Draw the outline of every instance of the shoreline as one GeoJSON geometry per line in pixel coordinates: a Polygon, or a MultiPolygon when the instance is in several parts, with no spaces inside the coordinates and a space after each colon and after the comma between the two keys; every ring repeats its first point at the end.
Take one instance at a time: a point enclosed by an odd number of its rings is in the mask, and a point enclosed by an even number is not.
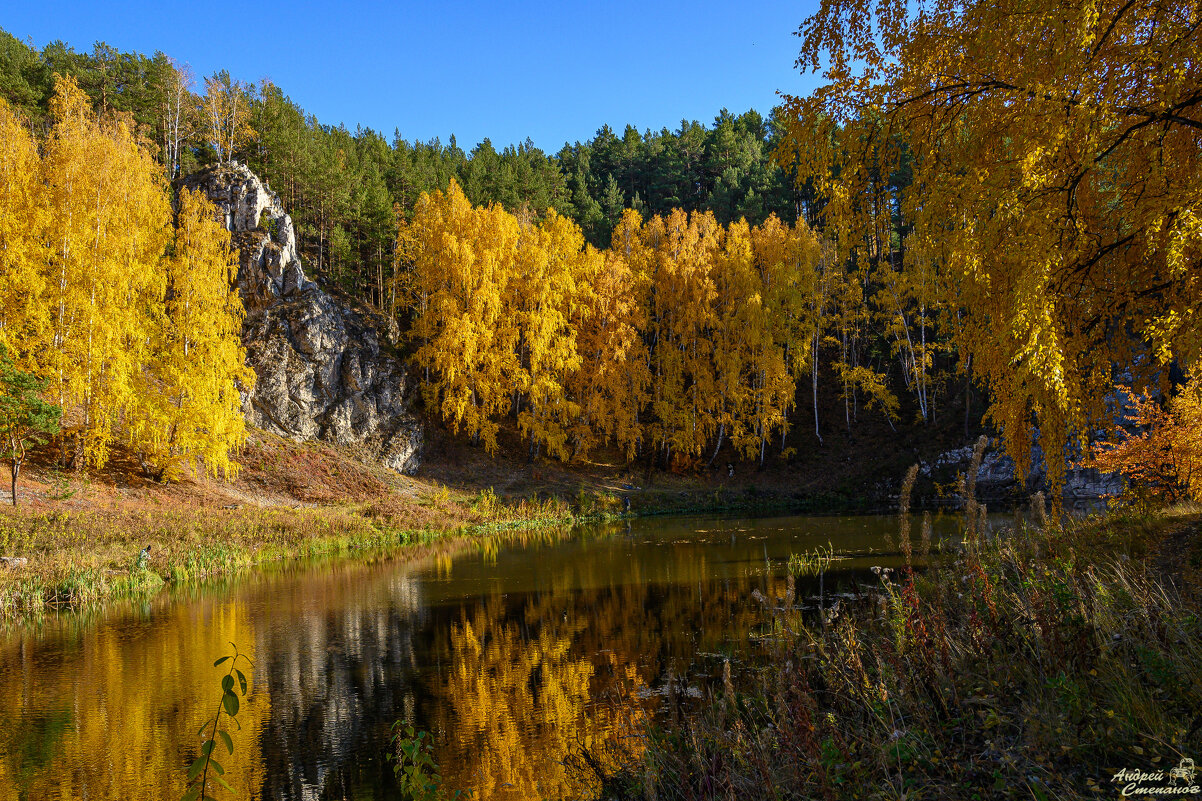
{"type": "MultiPolygon", "coordinates": [[[[243,536],[230,540],[199,536],[195,527],[201,515],[189,515],[172,529],[147,514],[134,531],[114,529],[106,514],[21,515],[33,530],[50,522],[77,523],[95,532],[98,523],[110,537],[107,544],[131,555],[128,565],[113,562],[79,564],[82,555],[71,547],[16,557],[28,561],[0,569],[0,626],[24,627],[46,614],[90,612],[119,601],[149,599],[167,586],[187,586],[220,576],[228,577],[274,563],[291,563],[323,557],[349,561],[363,555],[409,560],[427,557],[432,551],[455,552],[493,536],[576,525],[595,518],[548,514],[473,522],[466,516],[458,525],[418,528],[376,523],[356,510],[337,507],[316,509],[258,509],[249,514],[208,517],[216,531],[239,531],[243,536]],[[140,560],[138,545],[150,531],[158,535],[157,549],[152,541],[150,559],[140,560]]],[[[14,515],[0,517],[0,525],[11,535],[14,515]]]]}
{"type": "MultiPolygon", "coordinates": [[[[314,558],[354,559],[362,553],[401,559],[422,558],[433,547],[457,551],[490,537],[634,518],[704,515],[890,515],[898,510],[876,503],[848,504],[827,496],[798,497],[771,491],[636,489],[622,496],[587,490],[583,482],[574,503],[564,498],[503,500],[487,489],[471,497],[453,497],[446,488],[417,500],[418,506],[432,510],[443,521],[441,525],[411,526],[399,513],[381,515],[376,503],[388,500],[382,497],[358,504],[226,508],[196,507],[163,511],[116,509],[55,510],[22,508],[0,512],[0,546],[48,535],[76,542],[3,554],[14,561],[0,567],[0,627],[23,626],[46,614],[85,612],[128,599],[148,599],[168,585],[184,586],[217,576],[230,576],[275,562],[293,562],[314,558]],[[89,559],[86,543],[99,540],[110,556],[89,559]],[[150,556],[143,565],[138,558],[144,542],[150,546],[150,556]]],[[[913,511],[950,511],[947,504],[916,505],[913,511]]]]}
{"type": "Polygon", "coordinates": [[[1195,669],[1202,654],[1202,625],[1197,610],[1202,591],[1202,512],[1194,504],[1148,514],[1124,511],[1058,524],[1018,523],[999,537],[967,522],[964,541],[928,570],[909,569],[911,533],[903,525],[900,536],[907,567],[880,573],[873,602],[833,610],[820,626],[807,625],[798,606],[763,603],[764,626],[774,632],[764,671],[726,663],[722,687],[697,706],[651,724],[636,748],[613,742],[596,746],[587,760],[606,798],[704,797],[708,788],[725,788],[731,797],[756,796],[766,786],[787,797],[854,797],[847,788],[898,787],[923,797],[975,797],[989,787],[998,798],[1094,798],[1120,766],[1164,764],[1165,771],[1202,747],[1196,716],[1202,694],[1195,669]]]}
{"type": "MultiPolygon", "coordinates": [[[[836,486],[812,487],[784,480],[779,468],[729,481],[660,473],[646,477],[614,464],[575,468],[494,458],[453,446],[414,478],[365,462],[352,450],[317,442],[298,443],[257,430],[241,455],[242,471],[234,482],[190,478],[173,485],[146,480],[131,457],[117,453],[104,471],[66,473],[55,467],[49,452],[22,474],[21,506],[0,511],[0,589],[0,625],[22,625],[21,621],[57,611],[92,608],[121,599],[150,597],[166,584],[181,585],[215,575],[233,574],[260,564],[322,556],[350,558],[366,550],[403,558],[410,548],[455,540],[477,541],[490,535],[610,519],[701,514],[895,514],[897,502],[881,492],[851,495],[836,486]],[[149,546],[144,565],[139,553],[149,546]]],[[[946,510],[946,499],[931,498],[914,509],[946,510]]]]}
{"type": "Polygon", "coordinates": [[[28,562],[0,567],[0,627],[27,625],[45,614],[85,612],[128,599],[148,599],[169,585],[184,586],[217,576],[230,576],[275,562],[293,562],[314,558],[356,559],[360,554],[405,559],[425,557],[432,548],[457,551],[491,537],[635,518],[721,514],[870,515],[896,512],[877,505],[837,505],[825,497],[794,497],[765,492],[637,490],[627,494],[631,499],[630,511],[624,511],[624,497],[585,491],[583,482],[575,503],[558,496],[542,501],[503,501],[488,489],[471,498],[454,498],[444,490],[418,500],[418,505],[433,510],[448,522],[439,526],[406,526],[400,517],[377,518],[373,502],[310,507],[195,508],[163,512],[115,509],[55,510],[22,508],[0,512],[0,543],[49,535],[76,543],[4,554],[28,562]],[[86,542],[100,540],[107,551],[128,556],[124,563],[117,557],[86,559],[86,542]],[[149,543],[151,556],[141,565],[138,552],[149,543]]]}
{"type": "Polygon", "coordinates": [[[149,599],[167,586],[185,586],[218,576],[230,576],[265,565],[316,558],[355,559],[364,554],[405,560],[425,557],[432,549],[456,552],[491,537],[644,517],[704,514],[874,514],[876,510],[837,508],[812,500],[762,497],[742,499],[731,493],[643,492],[627,513],[620,497],[580,493],[574,505],[564,499],[503,501],[487,489],[471,499],[456,499],[443,491],[417,501],[443,519],[443,525],[413,526],[400,516],[378,517],[373,502],[312,507],[189,508],[168,510],[19,508],[0,512],[0,544],[27,543],[25,547],[4,554],[13,561],[0,568],[0,627],[25,626],[48,614],[89,612],[123,600],[149,599]],[[150,557],[140,561],[140,548],[150,545],[150,557]]]}

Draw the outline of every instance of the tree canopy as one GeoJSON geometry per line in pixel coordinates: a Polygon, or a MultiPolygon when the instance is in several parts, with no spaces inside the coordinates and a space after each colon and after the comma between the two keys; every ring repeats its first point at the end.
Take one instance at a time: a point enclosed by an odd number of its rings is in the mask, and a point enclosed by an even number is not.
{"type": "Polygon", "coordinates": [[[908,292],[925,292],[939,308],[952,345],[988,385],[992,402],[989,415],[1005,433],[1011,452],[1025,465],[1037,425],[1054,483],[1064,465],[1067,443],[1085,437],[1106,418],[1105,396],[1120,376],[1138,384],[1165,378],[1172,363],[1195,363],[1202,341],[1197,309],[1202,297],[1202,97],[1198,7],[1164,0],[1038,2],[945,0],[915,5],[900,1],[826,0],[801,28],[800,67],[822,72],[828,82],[808,97],[786,97],[781,160],[813,183],[826,227],[850,258],[893,260],[908,292]]]}
{"type": "Polygon", "coordinates": [[[228,454],[245,439],[239,392],[253,381],[241,343],[242,305],[235,285],[230,237],[207,199],[184,192],[174,210],[165,171],[138,137],[129,113],[97,113],[74,77],[57,78],[45,136],[0,98],[0,345],[6,351],[5,376],[31,375],[24,396],[41,393],[62,416],[68,460],[102,467],[116,442],[127,444],[156,476],[175,479],[187,462],[199,459],[210,472],[229,476],[236,468],[228,454]]]}

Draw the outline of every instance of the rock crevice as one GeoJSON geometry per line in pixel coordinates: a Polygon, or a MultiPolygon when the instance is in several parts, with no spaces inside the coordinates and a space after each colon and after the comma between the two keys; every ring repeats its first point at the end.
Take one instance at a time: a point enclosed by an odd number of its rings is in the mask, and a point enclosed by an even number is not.
{"type": "Polygon", "coordinates": [[[363,456],[409,474],[418,468],[424,428],[412,411],[412,390],[404,364],[388,352],[391,321],[330,295],[306,277],[298,251],[295,228],[278,197],[250,169],[237,163],[212,167],[184,179],[183,186],[204,191],[223,216],[240,256],[237,282],[246,311],[242,334],[248,361],[258,377],[254,389],[243,397],[243,412],[251,425],[300,441],[321,440],[359,449],[363,456]]]}

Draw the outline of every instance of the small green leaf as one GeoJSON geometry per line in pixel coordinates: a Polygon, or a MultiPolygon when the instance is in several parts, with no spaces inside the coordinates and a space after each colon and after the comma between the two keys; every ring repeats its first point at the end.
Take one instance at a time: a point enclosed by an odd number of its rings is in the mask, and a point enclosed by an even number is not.
{"type": "Polygon", "coordinates": [[[229,655],[221,657],[214,662],[214,668],[220,665],[231,658],[229,655]]]}
{"type": "Polygon", "coordinates": [[[223,678],[221,683],[222,685],[223,691],[227,693],[231,692],[234,685],[234,676],[226,674],[223,678]]]}
{"type": "Polygon", "coordinates": [[[243,697],[247,694],[248,683],[244,674],[239,670],[236,667],[234,671],[237,676],[243,697]]]}
{"type": "Polygon", "coordinates": [[[214,759],[210,757],[209,762],[210,766],[215,770],[218,775],[224,775],[225,771],[222,765],[214,759]]]}
{"type": "Polygon", "coordinates": [[[239,697],[231,692],[224,694],[222,701],[223,706],[228,715],[232,717],[237,715],[239,708],[239,697]]]}
{"type": "Polygon", "coordinates": [[[181,799],[181,801],[196,801],[200,793],[200,787],[198,786],[190,789],[181,799]]]}
{"type": "Polygon", "coordinates": [[[220,731],[219,734],[223,741],[227,749],[228,753],[232,754],[233,748],[232,740],[228,732],[224,731],[220,731]]]}
{"type": "Polygon", "coordinates": [[[236,792],[224,779],[219,776],[215,777],[216,781],[226,788],[230,792],[236,794],[236,792]]]}
{"type": "Polygon", "coordinates": [[[213,749],[214,745],[214,740],[206,740],[201,747],[201,757],[209,757],[213,749]]]}
{"type": "Polygon", "coordinates": [[[205,762],[205,757],[198,757],[192,764],[189,769],[187,775],[187,781],[191,781],[197,777],[203,769],[205,762]]]}
{"type": "Polygon", "coordinates": [[[204,736],[205,730],[208,728],[211,721],[206,721],[197,731],[198,736],[204,736]]]}

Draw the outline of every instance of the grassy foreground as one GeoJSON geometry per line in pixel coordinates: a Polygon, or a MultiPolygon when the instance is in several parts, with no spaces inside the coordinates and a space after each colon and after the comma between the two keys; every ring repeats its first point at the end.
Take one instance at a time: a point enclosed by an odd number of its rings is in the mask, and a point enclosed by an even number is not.
{"type": "MultiPolygon", "coordinates": [[[[1197,510],[1181,510],[1153,518],[1111,517],[1060,526],[1022,524],[995,534],[967,524],[964,543],[927,570],[880,571],[878,586],[823,622],[801,614],[793,597],[764,601],[766,668],[734,669],[708,703],[650,730],[633,753],[584,755],[602,777],[604,798],[693,799],[1082,799],[1113,798],[1173,786],[1189,794],[1187,778],[1169,779],[1183,759],[1202,760],[1202,547],[1197,510]],[[1162,777],[1134,781],[1120,769],[1162,777]]],[[[924,555],[903,529],[902,552],[918,562],[924,555]]]]}
{"type": "Polygon", "coordinates": [[[165,486],[140,478],[137,469],[118,460],[100,473],[66,475],[43,463],[23,484],[20,507],[0,507],[0,621],[22,620],[52,610],[88,608],[110,600],[151,595],[170,582],[187,582],[272,561],[352,553],[425,555],[432,549],[450,551],[505,530],[567,525],[618,511],[618,499],[599,493],[582,495],[571,503],[558,498],[505,500],[489,489],[451,488],[436,481],[408,478],[355,459],[354,455],[319,443],[294,443],[259,432],[242,456],[244,471],[233,484],[200,480],[165,486]]]}

